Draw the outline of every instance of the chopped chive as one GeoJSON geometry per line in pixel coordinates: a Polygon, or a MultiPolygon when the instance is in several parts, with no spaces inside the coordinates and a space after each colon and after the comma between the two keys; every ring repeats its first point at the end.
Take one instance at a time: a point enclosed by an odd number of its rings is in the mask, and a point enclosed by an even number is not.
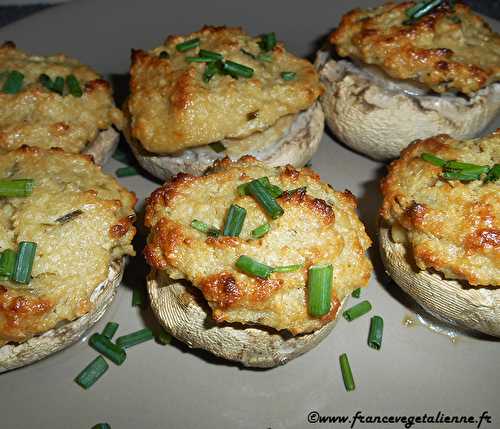
{"type": "Polygon", "coordinates": [[[33,179],[18,179],[14,180],[4,179],[0,179],[0,197],[26,197],[31,195],[33,189],[34,181],[33,179]]]}
{"type": "Polygon", "coordinates": [[[295,79],[296,77],[296,72],[286,71],[281,73],[281,78],[286,81],[290,81],[295,79]]]}
{"type": "Polygon", "coordinates": [[[137,306],[141,307],[145,305],[146,300],[146,296],[145,291],[141,288],[136,286],[133,290],[132,301],[132,306],[137,306]]]}
{"type": "Polygon", "coordinates": [[[116,364],[121,365],[126,359],[126,354],[122,347],[114,343],[108,338],[98,333],[94,333],[89,340],[89,345],[93,348],[116,364]]]}
{"type": "Polygon", "coordinates": [[[185,52],[189,50],[193,49],[199,46],[200,44],[200,39],[198,38],[194,38],[178,44],[176,46],[176,50],[179,52],[185,52]]]}
{"type": "Polygon", "coordinates": [[[10,280],[14,272],[16,259],[16,252],[11,249],[6,249],[1,253],[0,260],[0,276],[10,280]]]}
{"type": "Polygon", "coordinates": [[[208,83],[218,72],[219,71],[217,66],[216,63],[208,63],[204,71],[203,76],[203,82],[208,83]]]}
{"type": "Polygon", "coordinates": [[[372,348],[378,350],[381,348],[383,333],[383,319],[379,316],[373,316],[370,321],[370,326],[368,340],[368,345],[372,348]]]}
{"type": "Polygon", "coordinates": [[[139,173],[136,167],[132,166],[125,166],[127,167],[123,167],[116,169],[115,173],[117,177],[128,177],[138,175],[139,173]]]}
{"type": "Polygon", "coordinates": [[[293,265],[273,267],[273,272],[285,273],[294,272],[300,270],[303,266],[303,264],[297,264],[293,265]]]}
{"type": "Polygon", "coordinates": [[[156,335],[155,339],[159,344],[164,345],[170,344],[172,340],[172,335],[165,330],[164,329],[160,329],[162,330],[156,335]]]}
{"type": "Polygon", "coordinates": [[[28,284],[31,279],[31,274],[37,246],[37,243],[23,241],[19,243],[16,259],[14,271],[12,278],[15,282],[24,284],[28,284]]]}
{"type": "Polygon", "coordinates": [[[255,60],[257,59],[257,56],[250,52],[242,48],[241,47],[240,51],[251,58],[255,60]]]}
{"type": "Polygon", "coordinates": [[[235,204],[231,204],[229,208],[225,224],[223,231],[223,236],[229,236],[238,237],[240,234],[243,227],[244,221],[247,213],[246,209],[235,204]]]}
{"type": "Polygon", "coordinates": [[[472,181],[479,180],[481,179],[480,174],[477,173],[456,171],[446,171],[442,173],[442,177],[447,180],[472,181]]]}
{"type": "Polygon", "coordinates": [[[308,313],[314,317],[320,317],[328,313],[331,307],[331,294],[332,288],[333,268],[331,264],[319,265],[311,266],[308,271],[308,313]]]}
{"type": "Polygon", "coordinates": [[[51,90],[61,95],[63,95],[64,89],[64,78],[60,76],[56,77],[52,85],[52,86],[51,90]]]}
{"type": "Polygon", "coordinates": [[[111,429],[111,426],[107,423],[99,423],[95,425],[90,429],[111,429]]]}
{"type": "Polygon", "coordinates": [[[270,276],[273,271],[273,268],[269,266],[256,261],[250,257],[245,255],[241,255],[236,261],[235,265],[239,270],[248,275],[262,278],[266,279],[270,276]]]}
{"type": "Polygon", "coordinates": [[[102,356],[98,356],[75,378],[75,382],[85,389],[89,388],[107,371],[109,367],[107,363],[102,356]]]}
{"type": "Polygon", "coordinates": [[[46,74],[44,73],[40,75],[38,79],[39,83],[47,89],[51,91],[52,91],[52,86],[53,84],[52,79],[46,74]]]}
{"type": "Polygon", "coordinates": [[[269,223],[264,223],[266,224],[261,225],[253,230],[252,229],[251,234],[252,238],[257,239],[261,238],[265,235],[270,231],[271,227],[269,223]]]}
{"type": "Polygon", "coordinates": [[[272,62],[273,58],[272,54],[270,53],[262,53],[257,56],[257,60],[264,62],[272,62]]]}
{"type": "Polygon", "coordinates": [[[116,339],[116,344],[124,349],[129,348],[136,345],[150,340],[154,338],[154,336],[151,330],[147,328],[145,328],[134,332],[120,337],[116,339]]]}
{"type": "Polygon", "coordinates": [[[347,355],[345,353],[340,355],[339,360],[342,375],[344,384],[346,391],[352,391],[355,389],[355,385],[351,369],[347,355]]]}
{"type": "Polygon", "coordinates": [[[196,219],[193,219],[191,223],[191,227],[203,233],[205,233],[210,236],[216,237],[220,235],[221,235],[221,231],[214,227],[212,227],[205,223],[196,219]]]}
{"type": "Polygon", "coordinates": [[[210,143],[209,146],[214,152],[219,153],[223,152],[227,149],[226,148],[222,142],[218,141],[216,142],[210,143]]]}
{"type": "MultiPolygon", "coordinates": [[[[283,194],[283,190],[277,186],[271,184],[268,177],[265,176],[260,178],[256,179],[257,180],[267,189],[274,198],[276,198],[282,195],[283,194]]],[[[237,187],[237,191],[240,196],[248,195],[250,194],[248,190],[248,184],[251,182],[247,182],[247,183],[242,184],[237,187]]]]}
{"type": "Polygon", "coordinates": [[[209,57],[205,57],[199,56],[197,57],[193,56],[189,56],[185,58],[187,62],[192,63],[212,63],[218,61],[218,59],[213,58],[209,57]]]}
{"type": "Polygon", "coordinates": [[[166,51],[161,51],[159,55],[159,58],[162,59],[169,59],[170,57],[169,53],[166,51]]]}
{"type": "Polygon", "coordinates": [[[351,321],[362,316],[370,311],[371,311],[372,307],[369,301],[365,300],[343,312],[343,315],[346,320],[351,321]]]}
{"type": "Polygon", "coordinates": [[[69,222],[84,213],[83,212],[83,211],[79,209],[77,209],[62,216],[56,219],[55,222],[62,224],[69,222]]]}
{"type": "Polygon", "coordinates": [[[103,330],[101,335],[102,335],[110,340],[111,340],[116,333],[119,327],[119,324],[114,322],[108,322],[103,330]]]}
{"type": "Polygon", "coordinates": [[[351,296],[355,298],[360,298],[361,292],[361,288],[359,288],[355,289],[352,293],[351,296]]]}
{"type": "Polygon", "coordinates": [[[447,161],[444,168],[448,170],[457,170],[469,173],[483,174],[488,172],[489,168],[488,166],[483,166],[475,164],[461,162],[451,160],[453,161],[447,161]]]}
{"type": "Polygon", "coordinates": [[[432,164],[436,166],[442,167],[448,162],[430,153],[422,153],[421,155],[421,159],[432,164]]]}
{"type": "Polygon", "coordinates": [[[264,51],[269,51],[273,50],[277,43],[276,36],[274,32],[270,32],[272,33],[268,33],[261,36],[261,40],[258,43],[259,47],[264,51]]]}
{"type": "Polygon", "coordinates": [[[492,182],[498,180],[500,177],[500,164],[496,164],[492,167],[491,167],[486,176],[485,181],[486,182],[492,182]]]}
{"type": "Polygon", "coordinates": [[[439,5],[444,1],[442,0],[435,0],[428,2],[424,3],[424,5],[413,13],[410,17],[410,18],[414,19],[418,19],[430,12],[433,9],[439,5]]]}
{"type": "Polygon", "coordinates": [[[250,78],[254,75],[254,70],[250,67],[231,61],[227,60],[223,65],[223,71],[233,77],[241,77],[250,78]]]}
{"type": "Polygon", "coordinates": [[[201,49],[200,49],[198,54],[200,57],[204,57],[209,58],[216,60],[223,60],[223,55],[219,53],[207,50],[201,49]]]}
{"type": "Polygon", "coordinates": [[[247,185],[248,193],[256,199],[256,200],[266,212],[270,215],[272,219],[276,219],[283,215],[284,211],[282,207],[278,204],[275,198],[269,190],[257,179],[252,181],[247,185]]]}
{"type": "Polygon", "coordinates": [[[2,92],[8,94],[14,94],[18,93],[21,89],[24,78],[24,74],[23,74],[15,70],[9,73],[5,82],[2,88],[2,92]]]}
{"type": "Polygon", "coordinates": [[[77,78],[72,74],[71,74],[66,77],[66,83],[70,94],[75,97],[81,97],[83,94],[80,84],[77,78]]]}

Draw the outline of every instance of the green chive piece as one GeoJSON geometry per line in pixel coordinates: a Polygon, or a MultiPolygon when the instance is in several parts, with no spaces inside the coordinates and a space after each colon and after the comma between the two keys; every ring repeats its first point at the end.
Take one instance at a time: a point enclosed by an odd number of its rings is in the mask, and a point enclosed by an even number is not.
{"type": "Polygon", "coordinates": [[[352,293],[351,296],[355,298],[360,298],[361,292],[361,288],[359,288],[355,289],[352,293]]]}
{"type": "Polygon", "coordinates": [[[200,39],[198,38],[194,38],[178,44],[176,46],[176,50],[179,52],[185,52],[189,50],[193,49],[199,46],[200,44],[200,39]]]}
{"type": "Polygon", "coordinates": [[[486,176],[485,181],[486,182],[490,182],[497,181],[500,177],[500,164],[496,164],[492,167],[491,167],[486,176]]]}
{"type": "Polygon", "coordinates": [[[102,335],[110,340],[111,340],[116,333],[119,327],[119,324],[114,322],[108,322],[103,330],[101,335],[102,335]]]}
{"type": "Polygon", "coordinates": [[[116,341],[117,345],[125,349],[150,340],[154,338],[153,332],[149,328],[145,328],[134,332],[120,337],[116,341]]]}
{"type": "Polygon", "coordinates": [[[214,227],[212,227],[205,223],[196,219],[193,219],[191,223],[191,227],[199,231],[200,232],[205,233],[210,236],[216,237],[220,235],[221,235],[221,231],[214,227]]]}
{"type": "Polygon", "coordinates": [[[223,65],[223,71],[233,77],[241,77],[250,78],[254,75],[254,70],[250,67],[231,61],[227,60],[223,65]]]}
{"type": "Polygon", "coordinates": [[[200,57],[204,57],[209,58],[216,60],[223,60],[223,55],[219,53],[207,50],[201,49],[200,49],[198,54],[200,57]]]}
{"type": "Polygon", "coordinates": [[[127,167],[123,167],[116,169],[115,173],[117,177],[128,177],[138,175],[139,173],[136,167],[132,166],[125,166],[127,167]]]}
{"type": "Polygon", "coordinates": [[[72,74],[71,74],[66,77],[66,82],[70,94],[75,97],[80,97],[84,94],[79,83],[78,79],[72,74]]]}
{"type": "Polygon", "coordinates": [[[145,305],[147,300],[145,291],[142,287],[138,287],[136,286],[133,290],[132,301],[132,305],[133,307],[137,306],[141,307],[145,305]]]}
{"type": "Polygon", "coordinates": [[[64,89],[64,78],[60,76],[56,77],[52,85],[52,86],[51,90],[61,95],[63,95],[64,89]]]}
{"type": "Polygon", "coordinates": [[[23,241],[19,243],[16,259],[14,271],[12,278],[15,282],[24,284],[28,284],[31,279],[31,274],[37,246],[37,243],[23,241]]]}
{"type": "Polygon", "coordinates": [[[55,222],[59,223],[60,224],[65,224],[71,221],[79,216],[83,214],[83,211],[79,209],[72,211],[56,219],[55,222]]]}
{"type": "Polygon", "coordinates": [[[218,141],[216,142],[210,143],[209,146],[214,152],[219,153],[223,152],[227,149],[226,148],[222,142],[218,141]]]}
{"type": "Polygon", "coordinates": [[[422,153],[421,155],[421,159],[432,164],[436,166],[442,167],[448,162],[430,153],[422,153]]]}
{"type": "Polygon", "coordinates": [[[207,83],[218,73],[218,69],[216,63],[208,63],[204,71],[203,76],[203,80],[206,84],[207,83]]]}
{"type": "Polygon", "coordinates": [[[443,172],[442,177],[447,180],[471,181],[480,180],[480,174],[476,173],[469,172],[463,171],[465,172],[457,171],[447,171],[443,172]]]}
{"type": "Polygon", "coordinates": [[[53,84],[52,79],[46,74],[44,73],[40,75],[38,79],[39,83],[47,89],[51,91],[52,91],[52,86],[53,84]]]}
{"type": "Polygon", "coordinates": [[[383,330],[383,321],[382,317],[378,316],[373,316],[370,321],[370,326],[368,339],[368,343],[369,347],[379,350],[382,344],[383,330]]]}
{"type": "MultiPolygon", "coordinates": [[[[283,193],[283,190],[277,186],[270,183],[269,178],[265,176],[255,180],[258,180],[269,192],[274,198],[280,197],[283,193]]],[[[242,184],[237,187],[237,191],[240,196],[250,195],[248,190],[248,186],[249,182],[242,184]]]]}
{"type": "Polygon", "coordinates": [[[369,301],[365,300],[343,312],[343,315],[346,320],[351,321],[358,318],[371,311],[372,307],[369,301]]]}
{"type": "Polygon", "coordinates": [[[163,329],[161,329],[161,330],[157,335],[155,338],[156,342],[157,342],[162,345],[166,345],[171,343],[172,339],[172,335],[165,330],[163,329]]]}
{"type": "Polygon", "coordinates": [[[285,81],[290,81],[295,79],[296,77],[296,73],[294,72],[289,71],[285,71],[281,73],[281,78],[285,81]]]}
{"type": "Polygon", "coordinates": [[[223,236],[229,236],[238,237],[240,234],[243,227],[244,221],[247,213],[246,209],[235,204],[231,204],[229,208],[228,213],[223,231],[223,236]]]}
{"type": "Polygon", "coordinates": [[[269,266],[256,261],[250,257],[245,255],[241,255],[236,261],[235,265],[239,270],[248,275],[262,278],[266,279],[270,276],[273,271],[273,268],[269,266]]]}
{"type": "Polygon", "coordinates": [[[0,276],[7,279],[11,278],[14,272],[15,268],[16,256],[16,252],[11,249],[6,249],[1,253],[0,260],[0,276]]]}
{"type": "Polygon", "coordinates": [[[259,47],[264,51],[272,51],[276,45],[277,43],[276,34],[273,32],[269,33],[268,33],[261,36],[261,40],[258,43],[259,47]]]}
{"type": "Polygon", "coordinates": [[[275,267],[273,268],[273,272],[285,273],[294,272],[300,270],[302,267],[303,269],[303,264],[294,264],[296,265],[281,266],[275,267]]]}
{"type": "Polygon", "coordinates": [[[432,0],[434,1],[426,2],[424,6],[419,9],[415,12],[413,14],[411,17],[413,19],[418,19],[427,14],[433,9],[439,5],[444,1],[442,0],[432,0]]]}
{"type": "Polygon", "coordinates": [[[266,212],[270,215],[272,219],[276,219],[283,215],[284,211],[282,207],[278,204],[275,198],[263,184],[257,179],[250,182],[247,186],[248,193],[256,199],[256,200],[266,212]]]}
{"type": "Polygon", "coordinates": [[[242,48],[239,50],[244,54],[255,60],[257,59],[257,56],[250,52],[242,48]]]}
{"type": "Polygon", "coordinates": [[[9,73],[5,82],[2,88],[2,92],[8,94],[14,94],[18,93],[21,89],[24,78],[24,74],[23,74],[15,70],[9,73]]]}
{"type": "Polygon", "coordinates": [[[4,179],[0,179],[0,197],[25,197],[30,196],[33,190],[34,180],[32,179],[18,179],[14,180],[4,179]]]}
{"type": "Polygon", "coordinates": [[[456,161],[447,161],[444,168],[448,170],[457,170],[470,173],[480,174],[487,173],[490,167],[486,166],[483,166],[475,164],[467,163],[456,161]]]}
{"type": "Polygon", "coordinates": [[[108,338],[98,333],[94,333],[89,340],[89,345],[103,355],[109,359],[117,365],[121,365],[126,359],[126,354],[122,347],[114,343],[108,338]]]}
{"type": "Polygon", "coordinates": [[[159,58],[162,59],[169,59],[170,57],[169,53],[166,51],[161,51],[159,55],[159,58]]]}
{"type": "Polygon", "coordinates": [[[102,356],[98,356],[75,378],[75,382],[81,386],[82,388],[87,389],[91,387],[109,368],[107,363],[102,356]]]}
{"type": "Polygon", "coordinates": [[[272,62],[273,58],[272,54],[270,53],[262,53],[257,56],[257,60],[264,62],[272,62]]]}
{"type": "Polygon", "coordinates": [[[252,238],[257,239],[261,238],[265,235],[270,231],[271,227],[269,223],[264,223],[266,224],[261,225],[253,230],[252,229],[251,234],[252,238]]]}
{"type": "Polygon", "coordinates": [[[111,429],[111,426],[107,423],[99,423],[95,425],[90,429],[111,429]]]}
{"type": "Polygon", "coordinates": [[[340,366],[344,384],[346,391],[352,391],[355,389],[355,385],[351,369],[347,355],[345,353],[339,356],[339,358],[340,366]]]}
{"type": "Polygon", "coordinates": [[[311,266],[308,271],[308,310],[310,315],[314,317],[320,317],[329,313],[331,306],[331,297],[333,273],[333,266],[330,264],[319,265],[311,266]]]}
{"type": "Polygon", "coordinates": [[[189,56],[185,58],[187,62],[192,63],[212,63],[218,61],[218,59],[214,59],[214,58],[198,56],[199,57],[189,56]]]}

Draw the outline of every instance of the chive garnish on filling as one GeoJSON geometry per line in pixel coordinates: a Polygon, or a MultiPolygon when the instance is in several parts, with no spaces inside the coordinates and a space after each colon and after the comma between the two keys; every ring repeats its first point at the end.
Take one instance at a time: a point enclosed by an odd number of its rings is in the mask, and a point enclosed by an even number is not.
{"type": "Polygon", "coordinates": [[[30,282],[33,265],[36,252],[37,244],[33,242],[22,241],[19,243],[18,250],[16,256],[15,266],[14,271],[12,275],[12,280],[18,283],[27,284],[30,282]]]}
{"type": "Polygon", "coordinates": [[[161,51],[159,55],[159,58],[162,59],[169,59],[170,57],[169,53],[166,51],[161,51]]]}
{"type": "Polygon", "coordinates": [[[319,265],[311,266],[308,271],[308,311],[311,316],[316,317],[322,317],[330,311],[331,303],[331,297],[333,273],[333,266],[330,264],[323,264],[319,265]]]}
{"type": "Polygon", "coordinates": [[[278,273],[285,273],[294,272],[300,270],[303,266],[303,264],[296,264],[292,265],[280,266],[273,267],[273,272],[278,273]]]}
{"type": "Polygon", "coordinates": [[[176,50],[179,52],[185,52],[195,48],[199,46],[200,44],[200,39],[198,38],[194,38],[178,44],[176,46],[176,50]]]}
{"type": "Polygon", "coordinates": [[[66,77],[66,83],[70,94],[75,97],[80,97],[84,94],[81,88],[78,79],[73,75],[71,74],[66,77]]]}
{"type": "Polygon", "coordinates": [[[9,280],[12,276],[14,272],[16,259],[16,252],[11,249],[6,249],[1,253],[0,258],[0,278],[4,280],[9,280]]]}
{"type": "Polygon", "coordinates": [[[50,90],[52,90],[52,86],[53,84],[52,79],[46,74],[44,73],[39,76],[38,81],[39,81],[41,85],[50,90]]]}
{"type": "Polygon", "coordinates": [[[497,181],[500,176],[500,170],[497,163],[491,168],[486,165],[480,165],[451,160],[448,161],[440,158],[430,153],[421,153],[421,159],[434,165],[442,168],[443,171],[441,177],[447,180],[453,180],[468,181],[481,180],[482,175],[484,175],[484,182],[497,181]]]}
{"type": "Polygon", "coordinates": [[[208,236],[217,237],[222,234],[220,230],[205,223],[199,220],[195,219],[191,221],[191,227],[195,229],[200,232],[207,234],[208,236]]]}
{"type": "Polygon", "coordinates": [[[116,333],[119,327],[119,324],[114,322],[108,322],[105,327],[103,331],[102,330],[102,335],[107,338],[111,340],[116,333]]]}
{"type": "Polygon", "coordinates": [[[271,191],[263,185],[259,179],[257,179],[248,183],[246,189],[249,195],[251,195],[267,213],[272,219],[276,219],[284,214],[284,210],[277,202],[271,191]]]}
{"type": "Polygon", "coordinates": [[[22,88],[22,84],[24,79],[24,74],[23,74],[15,70],[10,72],[9,72],[2,88],[2,92],[8,94],[15,94],[19,92],[22,88]]]}
{"type": "Polygon", "coordinates": [[[201,57],[210,58],[214,60],[223,60],[223,55],[219,53],[207,50],[201,49],[200,49],[198,54],[200,58],[201,57]]]}
{"type": "Polygon", "coordinates": [[[219,153],[223,152],[227,149],[226,148],[222,142],[218,141],[216,142],[210,143],[209,146],[214,152],[219,153]]]}
{"type": "Polygon", "coordinates": [[[223,65],[223,72],[230,75],[235,78],[240,77],[250,78],[254,75],[254,70],[250,67],[232,61],[226,60],[223,65]]]}
{"type": "Polygon", "coordinates": [[[207,63],[206,67],[203,74],[203,80],[206,84],[207,83],[217,74],[219,70],[216,63],[207,63]]]}
{"type": "MultiPolygon", "coordinates": [[[[268,177],[265,176],[260,178],[256,179],[258,181],[265,187],[274,198],[278,198],[283,194],[283,190],[279,187],[271,184],[268,177]]],[[[249,182],[242,184],[237,187],[237,191],[240,196],[250,195],[248,188],[249,182]]]]}
{"type": "Polygon", "coordinates": [[[258,277],[266,279],[272,274],[273,268],[269,266],[259,262],[245,255],[241,255],[236,261],[235,266],[241,271],[246,274],[251,276],[258,277]]]}
{"type": "Polygon", "coordinates": [[[265,235],[270,231],[271,227],[269,223],[264,223],[266,224],[261,225],[253,230],[252,229],[251,234],[252,238],[257,239],[261,238],[265,235]]]}
{"type": "Polygon", "coordinates": [[[228,213],[223,231],[223,236],[231,236],[238,237],[240,234],[243,227],[244,221],[247,213],[246,209],[235,204],[231,204],[229,208],[228,213]]]}
{"type": "Polygon", "coordinates": [[[359,298],[361,294],[361,288],[359,288],[355,289],[352,293],[351,296],[355,298],[359,298]]]}
{"type": "Polygon", "coordinates": [[[212,57],[198,56],[199,57],[192,56],[188,56],[185,58],[187,62],[192,63],[210,63],[218,61],[218,59],[210,58],[212,57]]]}
{"type": "Polygon", "coordinates": [[[126,354],[122,347],[114,343],[108,338],[98,333],[94,333],[89,340],[89,345],[97,351],[109,359],[117,365],[121,365],[126,359],[126,354]]]}
{"type": "MultiPolygon", "coordinates": [[[[407,9],[404,14],[409,18],[402,23],[406,25],[415,23],[419,19],[425,15],[429,13],[443,3],[443,0],[426,0],[424,1],[420,1],[413,6],[407,9]]],[[[451,1],[448,2],[453,9],[453,5],[451,1]]]]}
{"type": "Polygon", "coordinates": [[[273,50],[277,43],[276,36],[274,32],[273,32],[262,35],[260,40],[258,44],[261,49],[266,52],[271,51],[273,50]]]}
{"type": "Polygon", "coordinates": [[[291,81],[295,79],[296,77],[296,73],[291,71],[285,71],[281,73],[281,75],[282,79],[286,81],[291,81]]]}
{"type": "Polygon", "coordinates": [[[370,321],[370,326],[368,338],[368,343],[369,347],[379,350],[381,348],[383,333],[383,321],[382,317],[378,316],[373,316],[370,321]]]}
{"type": "Polygon", "coordinates": [[[79,209],[77,209],[62,216],[56,219],[56,222],[62,224],[64,224],[70,221],[71,221],[82,214],[83,214],[83,211],[79,209]]]}
{"type": "Polygon", "coordinates": [[[351,369],[347,355],[345,353],[339,356],[339,361],[342,375],[345,388],[347,391],[351,391],[355,389],[355,385],[351,369]]]}
{"type": "Polygon", "coordinates": [[[64,78],[60,76],[57,76],[53,82],[51,90],[61,95],[63,95],[64,89],[64,78]]]}
{"type": "Polygon", "coordinates": [[[372,307],[369,301],[365,300],[343,312],[343,315],[346,320],[351,321],[356,319],[371,311],[372,307]]]}
{"type": "Polygon", "coordinates": [[[91,362],[75,379],[75,382],[85,389],[90,388],[109,368],[109,366],[102,356],[99,356],[91,362]]]}
{"type": "Polygon", "coordinates": [[[136,345],[150,340],[154,338],[152,331],[147,328],[142,329],[123,336],[117,338],[116,342],[117,346],[118,346],[124,349],[129,348],[136,345]]]}
{"type": "Polygon", "coordinates": [[[33,179],[17,179],[13,180],[7,179],[0,179],[0,197],[5,197],[9,198],[18,197],[26,197],[32,194],[33,189],[34,181],[33,179]]]}

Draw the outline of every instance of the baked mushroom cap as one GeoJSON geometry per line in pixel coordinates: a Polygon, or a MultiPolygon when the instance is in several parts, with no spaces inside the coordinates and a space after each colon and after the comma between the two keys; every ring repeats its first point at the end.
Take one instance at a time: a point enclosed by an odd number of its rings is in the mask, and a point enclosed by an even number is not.
{"type": "Polygon", "coordinates": [[[331,45],[319,52],[316,63],[326,89],[322,102],[328,124],[341,141],[356,150],[378,160],[385,160],[399,156],[399,152],[413,140],[443,133],[462,139],[476,137],[496,115],[500,106],[500,86],[496,83],[500,75],[500,37],[492,31],[483,19],[473,14],[469,7],[459,3],[453,8],[444,3],[418,20],[410,21],[405,13],[416,2],[405,2],[398,4],[390,3],[374,9],[355,9],[344,16],[337,30],[332,33],[329,40],[331,45]],[[330,50],[335,50],[338,57],[331,59],[330,50]]]}
{"type": "Polygon", "coordinates": [[[93,163],[90,157],[78,154],[70,154],[58,149],[47,150],[26,146],[0,156],[0,178],[9,180],[32,179],[34,184],[32,193],[25,197],[0,198],[0,252],[9,249],[17,252],[20,242],[36,242],[36,252],[29,284],[18,283],[12,280],[0,280],[0,346],[14,344],[14,355],[8,354],[6,358],[10,367],[15,364],[16,350],[29,350],[19,354],[20,359],[36,359],[42,351],[47,352],[72,341],[100,316],[110,301],[121,275],[123,256],[134,254],[131,241],[135,233],[133,208],[136,201],[135,195],[127,191],[113,178],[102,173],[101,169],[93,163]],[[85,316],[82,320],[66,330],[58,331],[61,324],[74,321],[85,316]],[[32,340],[31,345],[21,346],[28,341],[45,333],[49,340],[32,340]]]}
{"type": "Polygon", "coordinates": [[[416,142],[403,151],[401,158],[391,164],[388,176],[382,181],[383,205],[381,211],[380,247],[384,263],[389,273],[399,285],[434,315],[449,322],[496,336],[500,335],[500,206],[498,200],[499,182],[484,172],[475,180],[448,180],[451,167],[441,167],[422,159],[422,154],[430,154],[446,161],[456,161],[481,166],[486,170],[500,163],[500,135],[496,133],[482,139],[460,142],[446,136],[440,136],[416,142]]]}
{"type": "Polygon", "coordinates": [[[3,90],[0,94],[0,153],[14,150],[24,145],[46,148],[57,147],[71,153],[87,153],[93,155],[97,163],[104,161],[110,156],[118,141],[118,134],[114,128],[120,130],[123,126],[123,114],[115,107],[110,84],[104,80],[93,70],[74,59],[64,55],[40,56],[30,55],[16,48],[12,42],[6,42],[0,48],[0,67],[1,75],[0,84],[3,90]],[[22,77],[17,87],[5,89],[12,72],[22,77]],[[67,79],[75,77],[77,84],[77,91],[71,91],[67,79]]]}
{"type": "MultiPolygon", "coordinates": [[[[235,359],[235,347],[243,347],[256,351],[254,344],[243,344],[249,329],[266,331],[262,341],[269,341],[318,332],[335,318],[341,304],[351,291],[367,284],[371,271],[371,264],[364,254],[370,242],[355,212],[355,199],[349,192],[339,193],[320,181],[319,176],[307,168],[298,170],[290,166],[272,168],[250,157],[244,157],[235,163],[227,159],[217,162],[205,176],[179,175],[153,193],[147,203],[145,224],[151,230],[145,250],[146,261],[154,268],[149,284],[155,310],[169,330],[181,339],[230,359],[235,359]],[[321,317],[314,317],[308,313],[307,298],[307,274],[310,266],[329,262],[333,267],[333,280],[330,311],[321,317]],[[271,220],[252,197],[239,194],[237,187],[260,177],[267,177],[271,183],[284,191],[277,201],[285,211],[281,217],[271,220]],[[204,320],[209,313],[215,329],[223,333],[241,331],[234,340],[239,344],[223,355],[224,343],[219,345],[219,351],[212,350],[212,339],[203,343],[194,341],[188,324],[184,322],[192,311],[197,320],[204,320]],[[240,236],[208,236],[192,227],[192,220],[196,219],[222,231],[230,204],[235,204],[247,210],[240,236]],[[237,269],[235,262],[243,254],[271,267],[297,265],[291,272],[274,272],[267,278],[254,277],[237,269]],[[205,307],[195,303],[176,319],[176,310],[162,309],[166,299],[171,300],[170,305],[178,309],[183,296],[191,294],[189,286],[200,290],[206,302],[205,307]],[[261,238],[253,239],[250,232],[268,221],[271,230],[261,238]],[[284,331],[289,332],[284,336],[274,335],[284,331]],[[180,279],[188,281],[187,289],[180,279]],[[166,284],[165,295],[160,290],[166,284]],[[233,329],[224,329],[230,323],[233,329]]],[[[273,365],[299,354],[314,343],[314,333],[310,340],[286,342],[282,346],[296,344],[298,349],[273,360],[270,356],[282,347],[271,349],[261,365],[273,365]]],[[[254,357],[256,365],[259,360],[256,356],[236,359],[250,365],[254,357]]],[[[201,329],[197,335],[205,335],[201,329]]]]}

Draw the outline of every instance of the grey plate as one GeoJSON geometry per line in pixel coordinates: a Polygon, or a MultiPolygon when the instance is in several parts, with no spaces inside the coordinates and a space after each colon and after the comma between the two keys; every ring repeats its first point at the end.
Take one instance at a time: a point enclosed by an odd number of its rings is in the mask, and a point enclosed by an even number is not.
{"type": "MultiPolygon", "coordinates": [[[[179,344],[163,347],[151,342],[129,350],[127,360],[122,367],[111,366],[107,374],[89,391],[84,391],[71,380],[96,354],[84,341],[37,364],[0,376],[0,427],[5,428],[89,428],[98,422],[107,421],[114,428],[274,428],[308,427],[307,414],[315,409],[323,415],[350,416],[359,411],[366,416],[416,416],[441,412],[450,416],[479,416],[486,410],[493,420],[489,426],[484,420],[481,427],[500,427],[499,341],[460,333],[455,342],[422,326],[410,328],[403,326],[402,319],[414,313],[414,305],[384,276],[374,244],[371,255],[377,269],[369,288],[361,294],[374,305],[373,314],[381,314],[386,322],[382,351],[374,351],[366,346],[369,316],[349,323],[342,319],[332,334],[314,350],[282,367],[265,371],[244,370],[200,352],[191,351],[179,344]],[[355,392],[344,392],[337,357],[344,352],[348,353],[357,385],[355,392]]],[[[298,55],[308,55],[314,50],[315,42],[337,24],[342,14],[354,5],[376,5],[375,1],[339,2],[325,1],[290,2],[252,1],[169,2],[115,0],[111,1],[80,1],[45,11],[1,30],[0,40],[15,40],[22,49],[42,53],[62,51],[75,56],[106,74],[124,74],[128,69],[130,48],[148,48],[158,45],[168,33],[187,33],[205,24],[241,25],[254,34],[273,30],[298,55]]],[[[337,189],[348,188],[359,197],[359,212],[373,239],[379,202],[378,181],[385,167],[345,149],[325,134],[319,151],[313,160],[313,167],[337,189]]],[[[124,282],[114,305],[95,329],[100,330],[109,319],[120,322],[120,334],[154,324],[151,314],[131,307],[131,287],[144,281],[145,267],[140,254],[129,265],[124,282]]],[[[141,177],[123,178],[122,183],[137,193],[141,209],[144,198],[158,185],[141,177]]],[[[105,167],[110,173],[122,164],[113,160],[105,167]]],[[[402,428],[402,424],[381,424],[376,426],[402,428]]],[[[412,426],[437,428],[440,424],[412,426]]],[[[448,423],[448,428],[469,426],[448,423]]],[[[334,426],[348,428],[351,424],[338,424],[334,426]]],[[[353,427],[369,427],[358,423],[353,427]]]]}

